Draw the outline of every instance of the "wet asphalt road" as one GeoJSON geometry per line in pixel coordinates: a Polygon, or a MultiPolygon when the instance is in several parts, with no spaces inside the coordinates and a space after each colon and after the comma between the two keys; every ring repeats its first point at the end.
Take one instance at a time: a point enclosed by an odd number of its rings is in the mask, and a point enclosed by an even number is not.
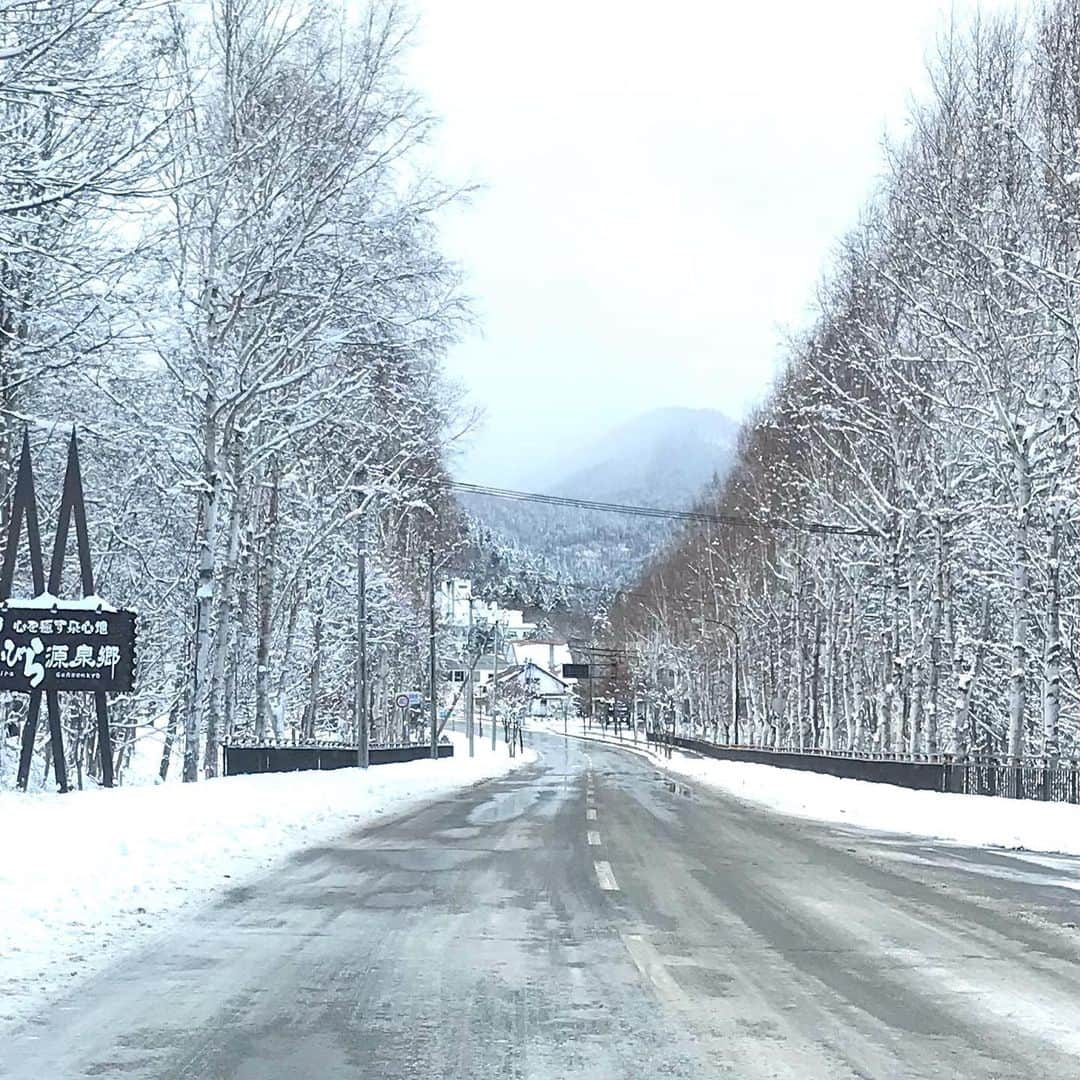
{"type": "Polygon", "coordinates": [[[0,1077],[66,1080],[85,1077],[337,1080],[341,1078],[491,1078],[724,1077],[745,1078],[1080,1078],[1080,860],[971,850],[792,821],[668,779],[634,754],[555,736],[532,735],[540,762],[300,856],[182,920],[140,953],[129,954],[0,1048],[0,1077]]]}

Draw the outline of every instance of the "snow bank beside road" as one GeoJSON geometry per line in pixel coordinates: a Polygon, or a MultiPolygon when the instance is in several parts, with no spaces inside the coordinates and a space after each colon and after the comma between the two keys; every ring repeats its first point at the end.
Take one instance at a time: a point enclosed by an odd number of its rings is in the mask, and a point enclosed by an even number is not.
{"type": "MultiPolygon", "coordinates": [[[[909,790],[893,785],[840,778],[765,765],[701,758],[673,750],[671,759],[647,749],[644,742],[606,738],[597,740],[645,754],[659,767],[782,814],[887,832],[915,835],[981,847],[1000,847],[1080,856],[1080,805],[909,790]]],[[[560,726],[546,729],[562,735],[560,726]]]]}
{"type": "Polygon", "coordinates": [[[674,753],[670,761],[657,758],[667,769],[780,813],[881,831],[919,835],[974,846],[988,846],[1080,855],[1080,806],[982,796],[910,790],[892,785],[840,778],[765,765],[694,758],[674,753]]]}
{"type": "Polygon", "coordinates": [[[0,1024],[25,1017],[42,1000],[62,990],[70,980],[100,966],[121,947],[162,926],[170,915],[189,901],[200,900],[291,853],[511,769],[535,759],[535,750],[511,759],[501,742],[494,754],[477,740],[477,757],[469,760],[464,737],[455,737],[455,758],[434,762],[428,760],[361,769],[237,777],[206,782],[74,792],[67,795],[0,793],[0,1024]]]}

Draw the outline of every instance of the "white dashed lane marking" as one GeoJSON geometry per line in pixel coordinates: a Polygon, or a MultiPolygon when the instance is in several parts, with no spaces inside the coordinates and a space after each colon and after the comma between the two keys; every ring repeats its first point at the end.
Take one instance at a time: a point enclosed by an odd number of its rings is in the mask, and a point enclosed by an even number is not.
{"type": "Polygon", "coordinates": [[[595,808],[588,808],[586,814],[587,820],[594,821],[597,819],[597,812],[595,808]]]}
{"type": "Polygon", "coordinates": [[[599,846],[601,843],[599,831],[589,830],[587,833],[587,840],[589,845],[594,846],[599,846]]]}
{"type": "Polygon", "coordinates": [[[594,866],[601,889],[608,891],[619,891],[619,887],[614,877],[610,864],[606,861],[595,861],[594,866]]]}
{"type": "Polygon", "coordinates": [[[644,937],[638,934],[619,933],[632,959],[644,978],[652,984],[662,999],[675,1006],[687,1007],[687,997],[677,982],[668,972],[659,953],[644,937]]]}

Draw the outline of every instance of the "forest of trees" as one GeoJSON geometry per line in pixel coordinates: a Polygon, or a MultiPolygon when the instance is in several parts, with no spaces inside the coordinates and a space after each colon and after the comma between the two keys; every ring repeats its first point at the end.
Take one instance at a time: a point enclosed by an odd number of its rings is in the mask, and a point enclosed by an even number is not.
{"type": "Polygon", "coordinates": [[[984,19],[946,34],[932,64],[929,98],[912,109],[907,140],[887,149],[882,187],[844,242],[822,293],[816,326],[796,343],[768,401],[744,426],[737,463],[719,491],[706,498],[702,508],[749,518],[749,527],[696,527],[682,533],[611,613],[610,633],[633,653],[636,687],[708,737],[730,738],[734,700],[732,663],[737,655],[746,718],[740,738],[766,745],[934,754],[1067,757],[1080,751],[1080,538],[1077,526],[1080,437],[1080,2],[1060,0],[1026,21],[984,19]],[[842,526],[854,534],[831,535],[798,526],[815,521],[842,526]]]}
{"type": "MultiPolygon", "coordinates": [[[[612,595],[619,586],[635,579],[653,552],[672,533],[668,520],[631,517],[593,510],[558,507],[470,494],[459,497],[471,524],[470,532],[477,554],[474,576],[493,587],[504,601],[552,610],[583,604],[582,596],[612,595]]],[[[584,606],[590,609],[596,605],[586,600],[584,606]]]]}
{"type": "MultiPolygon", "coordinates": [[[[78,426],[98,594],[139,614],[138,689],[111,707],[119,775],[140,738],[156,730],[166,772],[170,746],[183,749],[183,779],[214,775],[223,737],[349,730],[354,720],[357,547],[367,544],[372,684],[377,698],[400,688],[423,659],[426,552],[457,532],[457,509],[443,490],[447,420],[456,405],[441,376],[441,356],[465,317],[454,270],[440,254],[433,216],[456,195],[421,172],[415,154],[433,124],[399,70],[409,28],[391,2],[341,8],[276,0],[19,0],[0,14],[0,484],[10,501],[15,456],[25,429],[33,446],[43,527],[52,528],[70,425],[78,426]]],[[[88,695],[69,695],[64,718],[70,774],[92,782],[97,766],[88,695]]],[[[12,784],[25,697],[0,702],[0,785],[12,784]]],[[[48,764],[41,733],[32,783],[42,784],[48,764]]],[[[30,592],[25,566],[14,591],[30,592]]]]}
{"type": "MultiPolygon", "coordinates": [[[[435,217],[457,194],[423,172],[418,154],[434,123],[400,72],[409,26],[390,0],[348,10],[270,0],[25,0],[0,12],[0,514],[7,518],[19,442],[29,430],[45,527],[54,519],[70,426],[79,431],[99,594],[139,612],[138,690],[113,704],[118,774],[151,732],[166,772],[172,747],[182,748],[184,779],[214,775],[222,738],[353,730],[357,547],[367,547],[373,713],[380,717],[388,693],[417,682],[424,662],[426,550],[485,582],[496,599],[582,620],[592,603],[574,583],[615,590],[643,557],[642,533],[615,528],[616,550],[601,550],[606,528],[579,514],[539,556],[477,502],[484,523],[468,523],[445,489],[446,442],[457,404],[440,362],[467,316],[454,269],[440,253],[435,217]]],[[[700,508],[745,519],[745,526],[693,526],[673,538],[608,612],[608,636],[632,655],[634,688],[710,735],[731,737],[737,660],[747,739],[768,745],[1057,758],[1080,751],[1080,0],[1057,0],[1031,20],[987,19],[947,34],[932,65],[931,95],[911,112],[909,138],[887,150],[882,187],[841,246],[812,330],[795,343],[769,400],[744,426],[736,462],[700,508]]],[[[64,718],[71,774],[92,783],[97,768],[90,700],[71,694],[64,718]]],[[[12,783],[26,701],[0,699],[0,786],[12,783]]],[[[48,780],[44,730],[32,782],[48,780]]],[[[15,593],[30,591],[24,564],[15,593]]]]}

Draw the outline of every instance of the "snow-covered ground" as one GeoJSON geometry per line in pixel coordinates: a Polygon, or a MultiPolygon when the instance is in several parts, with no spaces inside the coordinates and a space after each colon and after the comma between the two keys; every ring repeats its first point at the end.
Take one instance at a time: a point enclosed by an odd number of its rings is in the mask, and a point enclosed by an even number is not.
{"type": "Polygon", "coordinates": [[[464,736],[454,735],[455,758],[378,766],[365,772],[356,769],[238,777],[199,783],[72,792],[67,795],[0,793],[0,1026],[28,1015],[39,1004],[166,924],[183,905],[202,901],[298,850],[535,760],[535,751],[527,749],[512,760],[501,740],[495,753],[477,739],[477,756],[470,761],[464,736]]]}
{"type": "MultiPolygon", "coordinates": [[[[624,740],[604,740],[644,754],[666,770],[782,814],[888,832],[928,837],[969,845],[1080,855],[1080,805],[908,790],[893,785],[845,779],[765,765],[700,758],[674,750],[670,759],[647,750],[643,742],[634,743],[628,735],[624,740]]],[[[562,735],[562,724],[548,724],[545,729],[562,735]]],[[[581,722],[569,726],[570,735],[581,735],[581,722]]]]}

